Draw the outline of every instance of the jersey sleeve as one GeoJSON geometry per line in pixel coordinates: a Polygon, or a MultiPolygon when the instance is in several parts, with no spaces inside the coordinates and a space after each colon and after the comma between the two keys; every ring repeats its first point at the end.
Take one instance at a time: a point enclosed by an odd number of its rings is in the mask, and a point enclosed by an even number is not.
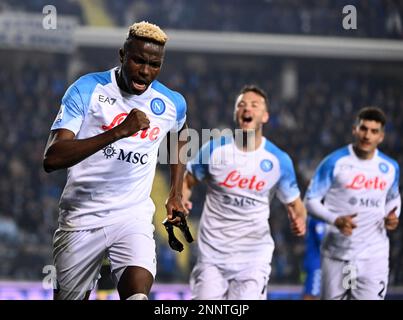
{"type": "Polygon", "coordinates": [[[401,196],[399,191],[399,187],[400,169],[398,164],[394,162],[395,174],[394,180],[392,185],[388,191],[386,198],[385,215],[386,215],[392,210],[396,207],[397,208],[395,212],[395,213],[398,217],[400,216],[401,208],[401,196]]]}
{"type": "Polygon", "coordinates": [[[62,99],[61,105],[57,116],[50,130],[63,129],[67,129],[71,131],[76,135],[80,129],[86,113],[89,108],[91,97],[97,83],[90,76],[84,76],[79,79],[68,88],[62,99]]]}
{"type": "Polygon", "coordinates": [[[308,188],[306,196],[307,199],[318,198],[323,199],[327,192],[330,188],[333,182],[334,163],[330,157],[327,157],[321,162],[316,170],[308,188]]]}
{"type": "Polygon", "coordinates": [[[187,163],[186,167],[187,171],[191,173],[198,181],[202,181],[203,180],[208,176],[210,160],[211,151],[210,150],[212,146],[212,141],[209,141],[202,146],[196,155],[192,160],[187,163]]]}
{"type": "Polygon", "coordinates": [[[171,130],[169,131],[173,132],[177,132],[181,130],[186,121],[186,116],[187,106],[185,98],[180,94],[176,91],[174,94],[174,101],[176,108],[177,115],[176,118],[175,124],[171,130]]]}
{"type": "Polygon", "coordinates": [[[331,212],[323,205],[322,200],[331,186],[333,181],[334,163],[333,159],[331,157],[327,157],[321,162],[316,170],[314,175],[307,190],[305,198],[305,203],[308,211],[314,216],[325,221],[330,224],[333,224],[338,215],[331,212]]]}
{"type": "Polygon", "coordinates": [[[280,201],[285,204],[290,203],[297,199],[299,197],[300,193],[297,182],[293,164],[291,159],[288,155],[284,153],[279,160],[280,164],[281,174],[277,189],[276,194],[280,201]]]}

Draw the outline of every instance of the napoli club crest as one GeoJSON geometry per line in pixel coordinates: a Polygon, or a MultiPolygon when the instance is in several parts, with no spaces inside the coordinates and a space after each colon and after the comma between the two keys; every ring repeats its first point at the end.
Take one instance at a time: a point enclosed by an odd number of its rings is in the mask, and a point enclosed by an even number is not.
{"type": "Polygon", "coordinates": [[[163,100],[159,98],[154,98],[151,102],[151,111],[156,115],[160,115],[164,113],[166,108],[165,104],[163,100]]]}
{"type": "Polygon", "coordinates": [[[380,163],[379,164],[379,170],[383,173],[387,173],[389,169],[388,165],[386,163],[382,162],[380,163]]]}
{"type": "Polygon", "coordinates": [[[265,159],[260,162],[260,169],[261,167],[262,171],[267,172],[271,171],[273,167],[273,165],[272,161],[268,160],[269,159],[265,159]]]}

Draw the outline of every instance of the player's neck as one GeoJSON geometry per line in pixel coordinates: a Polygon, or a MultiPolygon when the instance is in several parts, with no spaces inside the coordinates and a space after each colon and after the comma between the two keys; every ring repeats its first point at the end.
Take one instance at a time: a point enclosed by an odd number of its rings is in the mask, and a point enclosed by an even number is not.
{"type": "Polygon", "coordinates": [[[262,142],[262,136],[261,132],[257,131],[244,131],[243,130],[241,139],[235,139],[236,144],[239,149],[245,152],[249,152],[257,150],[260,146],[262,142]]]}
{"type": "Polygon", "coordinates": [[[353,149],[356,156],[360,159],[365,160],[369,160],[373,158],[375,154],[375,150],[374,150],[371,152],[367,152],[360,149],[355,145],[353,145],[353,149]]]}
{"type": "Polygon", "coordinates": [[[125,83],[123,79],[121,68],[118,68],[115,72],[116,82],[119,88],[124,91],[127,92],[129,92],[127,87],[126,87],[125,83]]]}

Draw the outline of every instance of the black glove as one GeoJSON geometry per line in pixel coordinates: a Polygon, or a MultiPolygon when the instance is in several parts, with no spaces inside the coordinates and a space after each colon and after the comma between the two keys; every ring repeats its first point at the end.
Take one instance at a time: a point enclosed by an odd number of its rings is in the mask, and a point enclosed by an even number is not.
{"type": "MultiPolygon", "coordinates": [[[[170,223],[167,218],[162,222],[164,226],[168,233],[168,240],[170,247],[174,250],[181,252],[184,248],[182,243],[177,239],[174,233],[174,224],[170,223]]],[[[181,221],[177,227],[180,229],[184,236],[187,242],[190,243],[194,241],[194,240],[191,234],[188,226],[187,223],[185,215],[181,212],[177,211],[173,211],[173,219],[177,218],[175,217],[180,217],[181,221]]]]}

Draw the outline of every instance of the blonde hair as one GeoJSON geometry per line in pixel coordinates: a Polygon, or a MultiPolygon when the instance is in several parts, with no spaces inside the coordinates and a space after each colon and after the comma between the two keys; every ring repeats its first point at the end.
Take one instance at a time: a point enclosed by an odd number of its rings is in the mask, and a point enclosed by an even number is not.
{"type": "Polygon", "coordinates": [[[127,40],[129,40],[133,38],[141,38],[156,42],[160,44],[165,45],[166,42],[168,38],[165,32],[158,26],[154,24],[144,21],[140,21],[142,22],[135,23],[129,27],[129,30],[127,36],[127,40]]]}

